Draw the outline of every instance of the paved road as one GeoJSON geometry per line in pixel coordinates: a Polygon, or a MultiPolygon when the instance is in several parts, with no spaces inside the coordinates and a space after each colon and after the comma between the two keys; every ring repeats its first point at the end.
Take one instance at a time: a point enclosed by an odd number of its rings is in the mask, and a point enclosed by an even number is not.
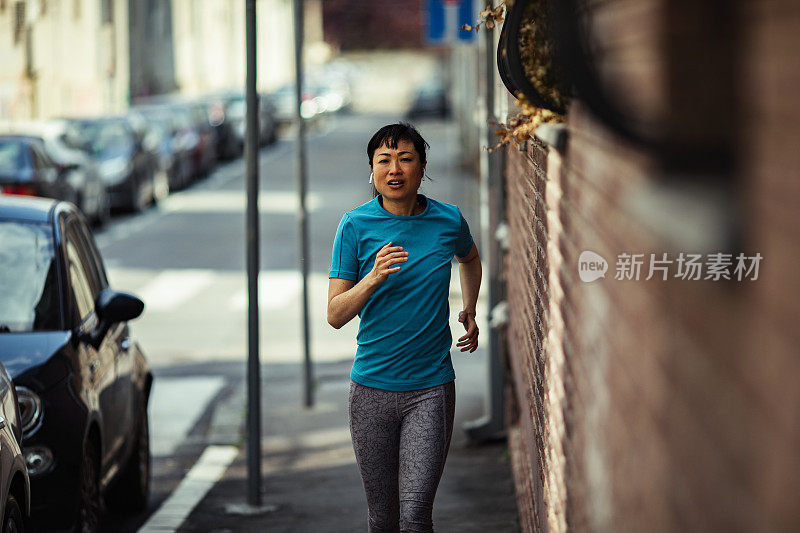
{"type": "MultiPolygon", "coordinates": [[[[111,286],[140,295],[146,303],[145,314],[133,324],[133,330],[157,376],[150,409],[154,457],[153,492],[148,513],[124,520],[109,516],[105,528],[132,532],[164,501],[209,443],[237,444],[241,443],[247,315],[244,226],[244,163],[240,160],[220,166],[210,177],[187,190],[174,194],[143,214],[118,218],[96,237],[108,266],[111,286]]],[[[358,319],[336,332],[324,320],[331,241],[342,213],[371,198],[365,149],[372,131],[400,117],[352,115],[335,118],[310,134],[308,145],[311,256],[310,265],[312,358],[316,361],[333,363],[351,360],[358,319]]],[[[261,151],[261,256],[260,293],[262,362],[270,365],[299,364],[302,359],[298,229],[296,214],[295,154],[289,137],[261,151]]],[[[423,191],[441,200],[459,204],[477,235],[477,185],[456,167],[457,130],[444,122],[425,122],[418,125],[431,146],[427,171],[434,181],[423,183],[423,191]]],[[[455,306],[460,298],[455,283],[451,294],[455,306]]]]}

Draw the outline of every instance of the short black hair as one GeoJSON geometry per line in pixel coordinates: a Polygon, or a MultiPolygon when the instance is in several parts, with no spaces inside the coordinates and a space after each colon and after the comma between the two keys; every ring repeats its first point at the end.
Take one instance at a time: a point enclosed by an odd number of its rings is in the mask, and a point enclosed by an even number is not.
{"type": "Polygon", "coordinates": [[[397,148],[398,141],[403,140],[411,142],[418,153],[423,164],[426,163],[426,149],[430,147],[414,126],[406,122],[399,122],[401,123],[389,124],[379,129],[371,138],[367,146],[367,154],[370,167],[372,166],[373,157],[376,150],[383,145],[393,149],[397,148]]]}

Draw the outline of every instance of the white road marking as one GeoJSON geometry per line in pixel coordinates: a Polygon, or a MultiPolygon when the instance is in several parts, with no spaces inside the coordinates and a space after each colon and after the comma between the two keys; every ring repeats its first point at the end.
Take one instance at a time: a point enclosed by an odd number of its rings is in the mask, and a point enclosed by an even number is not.
{"type": "MultiPolygon", "coordinates": [[[[288,271],[270,270],[259,273],[259,309],[264,310],[271,310],[285,308],[297,298],[300,291],[302,282],[300,273],[296,271],[288,271]]],[[[248,299],[247,289],[243,289],[229,299],[229,308],[234,311],[239,311],[247,309],[248,299]]]]}
{"type": "Polygon", "coordinates": [[[182,269],[180,270],[164,270],[139,291],[139,296],[145,303],[146,311],[172,311],[198,293],[212,282],[214,278],[214,271],[201,269],[182,269]]]}
{"type": "Polygon", "coordinates": [[[158,377],[154,379],[149,406],[149,412],[151,431],[151,452],[153,456],[167,456],[172,454],[174,450],[185,438],[187,434],[209,403],[224,385],[225,379],[217,376],[207,377],[174,378],[158,377]]]}
{"type": "MultiPolygon", "coordinates": [[[[132,333],[142,346],[151,364],[157,366],[196,361],[246,360],[247,354],[247,314],[246,277],[243,272],[215,270],[211,282],[172,312],[154,312],[149,305],[142,316],[130,323],[132,333]]],[[[302,285],[299,273],[291,270],[262,270],[259,276],[260,322],[260,354],[263,362],[302,362],[304,355],[302,323],[302,285]]],[[[312,358],[316,361],[338,361],[352,358],[355,351],[359,318],[355,318],[338,331],[327,324],[327,272],[312,272],[309,278],[309,320],[312,358]]],[[[158,270],[117,268],[108,271],[112,286],[138,295],[160,275],[158,270]]],[[[464,334],[463,325],[457,321],[457,313],[462,307],[457,267],[454,267],[450,288],[451,329],[454,340],[464,334]]],[[[481,298],[478,311],[481,321],[487,316],[485,301],[481,298]]],[[[172,274],[179,278],[192,276],[192,271],[172,270],[172,274]]],[[[453,354],[463,355],[454,346],[453,354]]]]}
{"type": "MultiPolygon", "coordinates": [[[[168,197],[159,205],[159,209],[169,213],[176,212],[184,213],[191,212],[244,212],[246,205],[246,197],[243,191],[225,191],[214,190],[210,191],[192,191],[168,197]]],[[[295,214],[299,208],[299,201],[296,193],[288,191],[261,191],[258,200],[260,213],[281,214],[295,214]]],[[[306,197],[306,207],[308,211],[313,211],[319,208],[321,201],[318,194],[308,193],[306,197]]]]}
{"type": "Polygon", "coordinates": [[[180,527],[191,512],[213,486],[224,474],[228,467],[237,455],[238,451],[235,446],[209,446],[205,450],[198,461],[170,496],[138,531],[146,533],[155,532],[175,531],[180,527]]]}

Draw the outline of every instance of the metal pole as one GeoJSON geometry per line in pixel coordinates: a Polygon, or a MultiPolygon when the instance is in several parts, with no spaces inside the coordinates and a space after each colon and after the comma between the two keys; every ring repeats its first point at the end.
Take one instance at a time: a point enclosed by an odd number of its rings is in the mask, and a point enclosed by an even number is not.
{"type": "MultiPolygon", "coordinates": [[[[502,284],[499,277],[500,265],[500,250],[494,234],[498,224],[502,218],[503,201],[502,194],[502,156],[496,152],[488,155],[488,164],[485,170],[485,178],[481,185],[481,196],[482,212],[488,215],[482,237],[487,250],[486,261],[489,278],[487,297],[490,312],[502,299],[502,284]]],[[[478,442],[502,438],[504,434],[504,369],[501,350],[501,332],[490,326],[488,333],[488,351],[487,356],[488,370],[488,395],[486,401],[486,415],[477,420],[465,422],[464,428],[470,438],[478,442]]],[[[486,143],[490,148],[497,142],[490,123],[496,120],[494,114],[495,92],[495,79],[494,74],[496,67],[494,31],[485,30],[481,32],[485,37],[485,73],[486,143]]]]}
{"type": "Polygon", "coordinates": [[[306,124],[302,114],[303,74],[304,5],[302,0],[294,0],[295,67],[296,77],[296,84],[297,152],[297,172],[299,209],[298,213],[300,238],[300,266],[302,275],[303,293],[302,311],[303,315],[304,355],[304,407],[312,407],[314,402],[312,386],[312,368],[310,352],[310,341],[308,303],[309,299],[308,276],[309,250],[306,206],[305,204],[307,181],[306,152],[306,124]]]}
{"type": "Polygon", "coordinates": [[[257,65],[256,60],[256,0],[246,0],[246,137],[245,148],[247,201],[246,220],[248,295],[248,409],[247,413],[248,433],[247,451],[248,473],[248,503],[253,507],[261,506],[261,425],[259,335],[258,282],[259,268],[259,219],[258,196],[259,183],[258,154],[258,102],[256,88],[257,65]]]}

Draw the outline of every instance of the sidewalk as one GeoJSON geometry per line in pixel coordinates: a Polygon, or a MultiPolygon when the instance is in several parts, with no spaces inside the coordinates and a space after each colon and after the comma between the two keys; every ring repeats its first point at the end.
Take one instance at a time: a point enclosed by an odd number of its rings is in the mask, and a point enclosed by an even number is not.
{"type": "MultiPolygon", "coordinates": [[[[365,497],[349,434],[347,408],[350,361],[316,364],[317,391],[315,408],[307,410],[302,407],[302,374],[299,365],[267,365],[263,366],[262,487],[263,503],[272,510],[256,516],[244,516],[230,511],[247,500],[247,465],[244,445],[226,472],[184,522],[178,531],[229,532],[267,531],[272,532],[366,532],[367,509],[365,497]]],[[[518,532],[516,506],[506,443],[477,446],[470,444],[462,428],[463,422],[479,417],[483,412],[485,353],[479,350],[470,356],[453,351],[457,391],[456,419],[449,455],[434,507],[434,527],[441,532],[518,532]]]]}

